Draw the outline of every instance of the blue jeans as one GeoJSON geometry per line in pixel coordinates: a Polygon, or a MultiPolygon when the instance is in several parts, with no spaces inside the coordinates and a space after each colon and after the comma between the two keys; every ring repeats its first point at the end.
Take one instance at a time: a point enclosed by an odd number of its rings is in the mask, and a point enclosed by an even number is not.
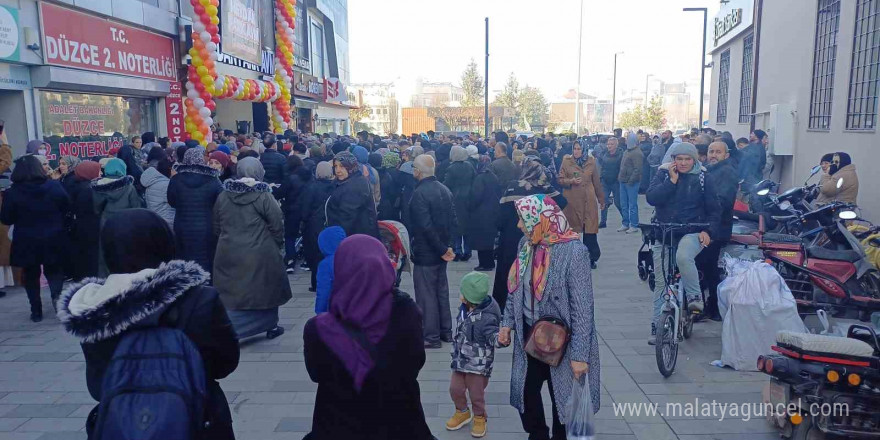
{"type": "Polygon", "coordinates": [[[638,204],[638,196],[640,183],[628,184],[620,183],[620,209],[623,220],[623,226],[638,227],[639,223],[638,204]]]}
{"type": "Polygon", "coordinates": [[[466,237],[461,235],[454,236],[453,251],[456,255],[468,257],[473,253],[468,244],[466,237]]]}
{"type": "MultiPolygon", "coordinates": [[[[699,234],[694,233],[683,236],[679,242],[674,255],[685,291],[689,301],[700,300],[701,294],[699,276],[695,261],[696,257],[704,249],[699,241],[699,234]]],[[[664,301],[663,296],[666,290],[665,273],[661,256],[663,245],[657,244],[652,247],[655,275],[655,288],[653,294],[653,309],[652,322],[656,323],[662,312],[664,301]]],[[[670,256],[666,254],[666,264],[670,263],[670,256]]]]}
{"type": "Polygon", "coordinates": [[[616,182],[608,182],[602,181],[604,196],[606,202],[606,206],[603,206],[601,212],[601,219],[600,223],[605,224],[607,221],[607,212],[608,210],[607,205],[613,193],[613,201],[618,210],[624,218],[623,212],[621,209],[621,204],[620,185],[616,182]]]}

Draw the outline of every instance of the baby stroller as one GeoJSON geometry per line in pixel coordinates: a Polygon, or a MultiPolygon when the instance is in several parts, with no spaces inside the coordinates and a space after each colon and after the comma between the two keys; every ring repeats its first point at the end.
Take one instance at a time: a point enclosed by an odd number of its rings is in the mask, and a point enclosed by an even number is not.
{"type": "Polygon", "coordinates": [[[640,225],[642,232],[643,243],[638,252],[637,266],[639,277],[642,281],[647,281],[652,292],[655,287],[655,280],[653,256],[652,246],[654,245],[656,240],[653,234],[653,228],[649,225],[640,225]]]}
{"type": "Polygon", "coordinates": [[[403,224],[395,221],[378,221],[380,239],[387,251],[388,255],[396,274],[395,288],[399,286],[401,281],[402,272],[412,272],[412,266],[409,259],[410,251],[410,241],[408,232],[403,224]]]}

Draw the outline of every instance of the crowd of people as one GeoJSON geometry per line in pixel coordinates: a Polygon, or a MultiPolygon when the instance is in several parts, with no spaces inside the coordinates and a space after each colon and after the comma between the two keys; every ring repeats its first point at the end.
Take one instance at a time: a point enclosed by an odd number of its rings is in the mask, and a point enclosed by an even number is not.
{"type": "MultiPolygon", "coordinates": [[[[639,194],[644,194],[661,222],[709,224],[680,235],[675,255],[692,308],[703,310],[698,264],[706,271],[707,316],[719,320],[716,296],[718,254],[731,233],[733,203],[742,182],[757,183],[773,165],[766,155],[767,134],[757,129],[748,141],[709,129],[673,137],[669,130],[653,136],[642,130],[605,136],[545,135],[515,137],[500,131],[487,138],[437,134],[377,136],[363,131],[354,137],[293,132],[244,135],[219,130],[206,146],[194,141],[171,143],[146,132],[104,158],[61,157],[54,170],[46,159],[50,146],[37,139],[13,165],[0,148],[0,173],[11,171],[0,209],[0,222],[13,228],[9,265],[20,267],[34,322],[42,320],[41,275],[47,280],[53,305],[67,330],[81,339],[87,362],[89,391],[96,400],[102,400],[101,378],[127,329],[166,323],[168,314],[190,316],[179,328],[195,343],[209,371],[211,438],[233,438],[229,408],[217,381],[235,370],[239,354],[237,341],[260,334],[272,339],[283,334],[278,309],[293,297],[288,279],[301,258],[311,275],[309,290],[316,294],[315,313],[304,329],[306,367],[312,380],[319,384],[310,439],[354,438],[371,431],[371,438],[432,438],[422,413],[417,378],[427,350],[452,344],[450,395],[457,410],[445,426],[452,431],[470,423],[475,438],[486,434],[485,394],[496,348],[513,344],[513,371],[510,383],[511,403],[520,413],[524,430],[534,439],[565,438],[565,408],[576,380],[588,376],[594,410],[599,410],[599,351],[594,321],[591,273],[602,257],[597,231],[608,226],[607,212],[612,203],[621,214],[620,234],[640,232],[639,194]],[[379,231],[378,221],[399,221],[409,233],[415,301],[397,289],[397,280],[379,231]],[[535,334],[561,322],[570,337],[550,361],[532,350],[535,334]],[[455,317],[450,309],[447,264],[470,261],[475,251],[479,262],[458,287],[462,304],[455,317]],[[549,382],[553,424],[546,427],[540,390],[549,382]],[[494,284],[485,272],[495,271],[494,284]]],[[[848,155],[839,152],[821,160],[827,175],[855,172],[848,155]]],[[[823,195],[854,198],[858,187],[833,188],[823,176],[823,195]]],[[[655,319],[662,303],[663,279],[659,276],[654,295],[655,319]]]]}

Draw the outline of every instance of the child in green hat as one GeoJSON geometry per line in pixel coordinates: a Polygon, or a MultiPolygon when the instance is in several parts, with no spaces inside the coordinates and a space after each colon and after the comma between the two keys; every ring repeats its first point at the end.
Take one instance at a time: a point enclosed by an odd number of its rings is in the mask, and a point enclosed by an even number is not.
{"type": "Polygon", "coordinates": [[[447,430],[458,430],[473,420],[471,435],[475,437],[484,437],[487,431],[487,423],[485,407],[485,392],[493,366],[495,349],[501,320],[501,309],[489,294],[489,278],[485,273],[471,272],[462,279],[460,289],[462,302],[456,320],[456,329],[453,342],[451,367],[453,371],[450,386],[450,395],[456,407],[456,412],[446,423],[447,430]],[[467,395],[473,406],[473,415],[468,408],[467,395]]]}

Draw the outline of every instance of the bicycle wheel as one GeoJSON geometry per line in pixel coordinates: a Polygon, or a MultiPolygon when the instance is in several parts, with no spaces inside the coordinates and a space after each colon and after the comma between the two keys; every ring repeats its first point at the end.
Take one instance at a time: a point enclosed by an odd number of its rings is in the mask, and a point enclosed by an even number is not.
{"type": "Polygon", "coordinates": [[[695,314],[688,312],[684,312],[682,318],[683,319],[682,334],[684,339],[689,339],[693,332],[693,328],[695,320],[695,314]]]}
{"type": "Polygon", "coordinates": [[[675,336],[676,325],[674,312],[670,311],[664,311],[661,316],[656,331],[656,338],[655,351],[658,368],[661,374],[665,377],[670,377],[676,366],[678,350],[678,342],[675,336]]]}

